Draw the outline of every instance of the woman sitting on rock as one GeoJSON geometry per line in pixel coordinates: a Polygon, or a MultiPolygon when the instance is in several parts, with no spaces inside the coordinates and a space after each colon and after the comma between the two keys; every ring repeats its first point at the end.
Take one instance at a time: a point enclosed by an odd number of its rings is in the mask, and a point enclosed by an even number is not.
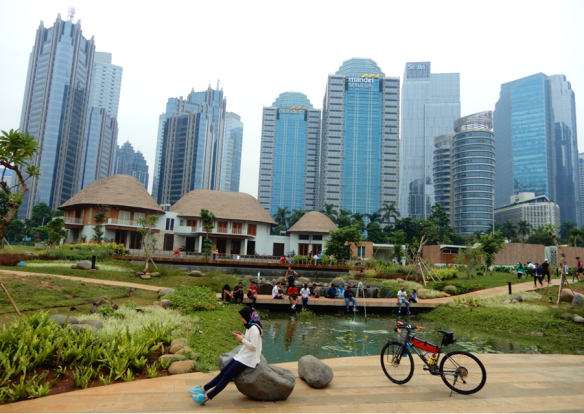
{"type": "Polygon", "coordinates": [[[229,382],[247,368],[255,368],[259,363],[262,350],[262,343],[263,329],[260,321],[252,307],[246,307],[239,311],[243,323],[246,328],[245,335],[238,331],[233,332],[237,339],[242,342],[242,348],[238,353],[220,372],[215,378],[205,385],[190,389],[193,394],[193,400],[198,403],[203,404],[212,399],[226,387],[229,382]]]}

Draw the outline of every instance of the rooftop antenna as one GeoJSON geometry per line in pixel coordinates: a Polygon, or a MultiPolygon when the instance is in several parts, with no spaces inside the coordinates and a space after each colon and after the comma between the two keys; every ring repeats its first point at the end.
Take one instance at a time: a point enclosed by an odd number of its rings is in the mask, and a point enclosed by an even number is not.
{"type": "Polygon", "coordinates": [[[216,90],[220,90],[219,89],[220,80],[218,78],[217,82],[217,86],[216,90]]]}
{"type": "Polygon", "coordinates": [[[72,6],[68,8],[68,19],[71,23],[75,23],[75,19],[76,11],[75,7],[72,6]]]}

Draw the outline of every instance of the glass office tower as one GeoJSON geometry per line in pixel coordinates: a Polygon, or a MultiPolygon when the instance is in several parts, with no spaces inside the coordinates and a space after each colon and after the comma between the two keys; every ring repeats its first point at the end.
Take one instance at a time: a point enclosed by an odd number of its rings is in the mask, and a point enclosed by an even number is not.
{"type": "Polygon", "coordinates": [[[288,207],[289,211],[298,210],[312,211],[316,209],[318,186],[318,165],[320,146],[320,127],[321,113],[320,109],[315,109],[305,94],[297,92],[286,92],[279,95],[272,105],[263,109],[262,135],[258,197],[261,204],[270,214],[276,213],[279,207],[288,207]]]}
{"type": "Polygon", "coordinates": [[[222,161],[223,165],[221,169],[221,186],[220,190],[227,191],[239,192],[242,148],[243,130],[243,123],[240,116],[231,112],[227,112],[225,116],[225,132],[222,161]]]}
{"type": "Polygon", "coordinates": [[[148,185],[149,173],[149,168],[143,154],[139,151],[135,151],[130,142],[125,142],[121,148],[117,146],[114,174],[124,174],[132,176],[139,180],[146,189],[148,185]]]}
{"type": "Polygon", "coordinates": [[[459,73],[437,74],[431,73],[431,62],[407,62],[405,69],[402,90],[402,133],[400,147],[400,197],[399,210],[402,217],[411,217],[415,219],[424,219],[430,214],[432,206],[435,202],[433,179],[433,157],[435,137],[452,132],[453,122],[461,116],[460,95],[460,77],[459,73]]]}
{"type": "Polygon", "coordinates": [[[451,210],[451,185],[452,179],[451,175],[452,159],[451,149],[454,133],[449,133],[435,137],[435,146],[433,162],[434,189],[435,193],[435,202],[441,204],[446,214],[452,219],[451,210]]]}
{"type": "Polygon", "coordinates": [[[399,168],[398,164],[399,142],[399,77],[386,77],[374,60],[366,58],[353,58],[344,62],[335,75],[329,75],[323,104],[323,112],[321,150],[319,196],[318,208],[323,208],[325,203],[334,205],[336,209],[347,209],[353,212],[370,213],[378,211],[383,203],[398,203],[398,182],[399,168]]]}
{"type": "Polygon", "coordinates": [[[84,163],[85,133],[89,104],[90,89],[95,49],[94,39],[88,40],[82,35],[80,20],[75,24],[69,21],[63,21],[59,15],[53,27],[45,28],[42,21],[37,31],[35,42],[30,58],[20,125],[20,130],[35,136],[42,150],[33,162],[40,168],[40,178],[29,182],[29,190],[19,213],[20,217],[30,217],[32,207],[40,202],[45,202],[54,210],[80,190],[84,163]]]}
{"type": "Polygon", "coordinates": [[[584,153],[580,153],[578,157],[579,182],[581,202],[581,209],[580,211],[581,223],[584,223],[584,153]]]}

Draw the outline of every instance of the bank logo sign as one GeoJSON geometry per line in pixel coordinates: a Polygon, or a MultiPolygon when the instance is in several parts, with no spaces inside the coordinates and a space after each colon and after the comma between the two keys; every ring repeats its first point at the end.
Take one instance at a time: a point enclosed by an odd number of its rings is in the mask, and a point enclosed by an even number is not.
{"type": "Polygon", "coordinates": [[[298,107],[292,107],[289,109],[281,109],[280,108],[279,113],[298,114],[300,111],[301,110],[306,110],[306,107],[302,107],[296,106],[298,107]]]}
{"type": "Polygon", "coordinates": [[[356,77],[348,78],[349,83],[349,87],[371,88],[372,87],[374,83],[374,79],[381,77],[379,76],[381,75],[369,74],[364,74],[359,78],[354,78],[356,77]]]}
{"type": "Polygon", "coordinates": [[[423,64],[419,65],[409,64],[407,65],[409,70],[423,70],[427,68],[426,65],[423,64]]]}

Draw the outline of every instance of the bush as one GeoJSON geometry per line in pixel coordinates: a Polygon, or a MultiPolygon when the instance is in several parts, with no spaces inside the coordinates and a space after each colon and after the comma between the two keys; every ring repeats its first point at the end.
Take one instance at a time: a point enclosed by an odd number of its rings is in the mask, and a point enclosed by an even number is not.
{"type": "Polygon", "coordinates": [[[432,269],[433,272],[442,280],[448,280],[456,278],[458,278],[458,269],[456,268],[449,268],[443,267],[445,268],[432,269]]]}
{"type": "Polygon", "coordinates": [[[376,275],[407,275],[411,272],[409,267],[400,265],[392,262],[372,259],[370,259],[365,262],[366,268],[374,270],[376,275]]]}
{"type": "Polygon", "coordinates": [[[179,287],[173,292],[164,296],[164,298],[172,301],[172,307],[184,313],[194,312],[200,310],[215,310],[219,304],[215,293],[210,288],[203,286],[188,286],[186,287],[179,287]]]}
{"type": "Polygon", "coordinates": [[[308,257],[305,255],[297,255],[292,258],[292,263],[295,264],[307,264],[308,262],[308,257]]]}
{"type": "Polygon", "coordinates": [[[512,270],[515,270],[513,268],[504,266],[494,266],[493,269],[494,272],[509,273],[511,273],[512,270]]]}
{"type": "Polygon", "coordinates": [[[125,255],[126,252],[124,244],[112,243],[97,244],[89,243],[87,244],[64,244],[56,247],[56,248],[47,250],[47,255],[53,258],[64,260],[72,260],[76,261],[87,260],[91,260],[92,256],[96,256],[98,259],[102,259],[112,255],[125,255]]]}

